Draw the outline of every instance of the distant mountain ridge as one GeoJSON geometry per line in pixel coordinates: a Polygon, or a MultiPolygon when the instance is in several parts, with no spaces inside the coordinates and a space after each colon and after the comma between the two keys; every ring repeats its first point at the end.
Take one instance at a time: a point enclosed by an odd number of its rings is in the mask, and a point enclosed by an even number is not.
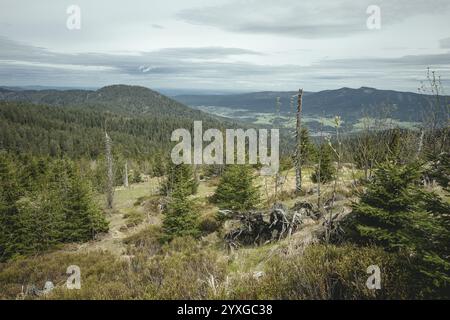
{"type": "Polygon", "coordinates": [[[70,90],[56,90],[52,89],[38,90],[15,90],[0,88],[0,100],[5,101],[27,102],[35,104],[44,105],[66,107],[81,107],[93,109],[100,111],[109,111],[121,114],[132,115],[173,116],[191,118],[200,120],[205,117],[209,118],[211,116],[196,110],[189,108],[181,103],[145,87],[122,85],[113,85],[94,90],[82,90],[78,89],[70,90]]]}
{"type": "MultiPolygon", "coordinates": [[[[326,90],[318,92],[305,92],[303,98],[303,109],[305,114],[317,116],[332,116],[339,115],[344,118],[354,120],[366,115],[378,115],[384,112],[387,116],[406,121],[420,121],[425,110],[433,103],[433,97],[422,94],[389,90],[382,90],[366,87],[362,87],[358,89],[344,88],[333,90],[326,90]]],[[[280,96],[281,112],[286,113],[297,106],[295,97],[291,108],[291,97],[297,95],[295,91],[287,92],[260,92],[230,95],[181,95],[173,97],[178,101],[190,106],[211,106],[226,107],[234,109],[246,109],[253,112],[272,113],[276,112],[276,99],[280,96]]],[[[450,96],[445,96],[442,101],[450,102],[450,96]]]]}

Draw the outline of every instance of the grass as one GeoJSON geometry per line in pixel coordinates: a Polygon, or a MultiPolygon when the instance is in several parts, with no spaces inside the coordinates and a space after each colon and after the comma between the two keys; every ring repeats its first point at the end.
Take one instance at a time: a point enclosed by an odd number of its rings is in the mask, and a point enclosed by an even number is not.
{"type": "MultiPolygon", "coordinates": [[[[10,299],[18,298],[23,286],[34,285],[41,289],[46,281],[51,281],[58,287],[48,296],[27,296],[31,299],[250,299],[347,299],[406,298],[415,297],[408,290],[408,259],[400,259],[376,247],[358,248],[349,245],[333,246],[310,244],[312,232],[321,226],[320,221],[305,226],[291,238],[255,247],[242,247],[231,252],[227,251],[221,232],[214,219],[217,208],[206,200],[214,192],[217,180],[200,181],[196,202],[196,209],[200,216],[204,231],[202,239],[197,241],[190,238],[176,239],[167,245],[161,242],[161,215],[149,203],[157,199],[150,195],[157,185],[156,180],[132,185],[128,188],[117,188],[115,195],[115,211],[108,216],[111,222],[111,232],[103,239],[64,250],[60,250],[33,257],[21,257],[0,265],[0,298],[10,299]],[[365,283],[367,278],[366,267],[372,264],[379,264],[383,269],[383,290],[375,292],[366,290],[365,283]],[[65,290],[66,270],[71,263],[81,268],[82,290],[65,290]],[[263,273],[259,279],[255,279],[255,271],[263,273]],[[122,226],[133,226],[121,231],[122,226]],[[146,220],[150,216],[153,220],[146,220]]],[[[337,203],[341,207],[347,205],[352,193],[347,194],[350,183],[353,179],[351,170],[346,165],[340,172],[338,191],[346,195],[346,199],[337,203]]],[[[317,194],[309,194],[298,196],[294,195],[282,201],[289,207],[299,200],[315,202],[317,194]]],[[[316,187],[309,179],[314,167],[304,167],[303,172],[305,190],[316,187]]],[[[295,171],[289,170],[285,190],[292,191],[295,187],[295,171]]],[[[324,196],[330,195],[333,183],[321,186],[324,196]]],[[[258,177],[257,182],[263,185],[261,192],[264,197],[264,178],[258,177]]],[[[273,191],[273,179],[268,178],[269,189],[273,191]]],[[[357,169],[356,174],[363,174],[357,169]]]]}
{"type": "Polygon", "coordinates": [[[242,248],[237,251],[233,252],[230,256],[230,262],[227,270],[231,273],[252,273],[258,271],[263,271],[264,266],[264,262],[270,257],[273,250],[277,248],[277,244],[268,244],[263,246],[257,247],[246,248],[242,248]]]}
{"type": "Polygon", "coordinates": [[[128,188],[120,187],[116,188],[114,196],[114,205],[116,209],[120,210],[124,208],[128,208],[132,206],[136,200],[142,197],[146,197],[156,193],[158,189],[159,184],[157,178],[151,178],[148,182],[144,182],[135,184],[131,184],[128,188]]]}

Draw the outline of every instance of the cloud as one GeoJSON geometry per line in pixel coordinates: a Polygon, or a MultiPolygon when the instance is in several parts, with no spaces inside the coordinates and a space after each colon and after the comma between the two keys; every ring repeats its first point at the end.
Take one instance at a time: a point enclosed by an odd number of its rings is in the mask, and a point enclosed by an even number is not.
{"type": "Polygon", "coordinates": [[[258,52],[241,48],[203,47],[166,48],[153,51],[124,54],[98,53],[93,52],[72,54],[49,51],[45,48],[28,45],[0,37],[0,82],[11,84],[33,84],[48,85],[52,83],[70,85],[93,86],[115,83],[139,84],[154,87],[176,87],[208,89],[212,88],[250,90],[295,88],[300,85],[312,89],[328,89],[332,87],[352,86],[359,87],[363,85],[377,87],[385,87],[387,82],[394,89],[409,88],[413,90],[417,87],[419,78],[424,75],[427,66],[433,66],[448,72],[450,68],[450,52],[442,54],[412,55],[394,58],[324,59],[312,65],[304,66],[289,64],[258,64],[240,61],[239,57],[249,55],[263,55],[258,52]]]}
{"type": "Polygon", "coordinates": [[[440,41],[440,48],[450,49],[450,37],[442,39],[440,41]]]}
{"type": "Polygon", "coordinates": [[[325,0],[306,1],[290,0],[251,0],[235,1],[223,5],[181,10],[177,15],[179,19],[192,24],[213,26],[231,32],[258,34],[272,34],[302,38],[332,38],[367,31],[366,22],[368,15],[366,11],[369,5],[375,4],[380,6],[383,25],[395,24],[411,16],[429,13],[440,13],[445,9],[450,7],[449,0],[433,0],[429,1],[417,0],[380,0],[375,3],[371,0],[337,0],[333,1],[325,0]]]}
{"type": "Polygon", "coordinates": [[[187,66],[201,65],[204,61],[221,60],[225,60],[229,58],[244,55],[261,55],[261,53],[255,51],[239,48],[211,47],[199,47],[167,48],[146,52],[141,52],[130,54],[94,53],[77,53],[73,54],[53,52],[41,47],[38,47],[17,42],[0,36],[0,61],[18,64],[33,63],[37,66],[42,65],[48,66],[49,64],[67,66],[99,66],[113,68],[131,74],[144,72],[161,73],[172,73],[172,70],[193,69],[187,66]]]}

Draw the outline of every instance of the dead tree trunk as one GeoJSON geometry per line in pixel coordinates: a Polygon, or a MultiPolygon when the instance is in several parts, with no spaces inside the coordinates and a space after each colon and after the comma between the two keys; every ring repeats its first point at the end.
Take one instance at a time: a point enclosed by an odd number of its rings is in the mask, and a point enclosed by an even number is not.
{"type": "Polygon", "coordinates": [[[107,169],[107,208],[111,209],[113,208],[114,186],[113,164],[112,151],[112,142],[105,129],[105,149],[106,153],[107,169]]]}
{"type": "Polygon", "coordinates": [[[322,146],[324,142],[323,141],[323,119],[320,124],[320,145],[318,146],[319,154],[318,160],[317,179],[317,206],[319,211],[321,211],[321,174],[322,158],[322,154],[323,150],[322,146]]]}
{"type": "Polygon", "coordinates": [[[296,173],[296,193],[300,193],[302,189],[302,173],[301,169],[302,163],[302,143],[301,138],[302,134],[301,131],[302,129],[301,124],[302,102],[303,89],[299,89],[298,100],[297,110],[296,115],[296,144],[295,161],[294,161],[296,173]]]}
{"type": "Polygon", "coordinates": [[[416,155],[416,160],[419,159],[420,155],[422,151],[423,146],[423,142],[425,133],[424,129],[422,127],[421,132],[418,144],[416,155]]]}
{"type": "Polygon", "coordinates": [[[129,187],[128,174],[128,163],[129,162],[125,161],[124,168],[124,187],[127,188],[129,187]]]}

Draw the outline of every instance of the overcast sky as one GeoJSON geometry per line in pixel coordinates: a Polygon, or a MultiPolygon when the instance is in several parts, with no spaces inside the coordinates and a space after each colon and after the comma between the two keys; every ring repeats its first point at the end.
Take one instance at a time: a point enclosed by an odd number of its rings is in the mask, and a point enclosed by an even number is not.
{"type": "Polygon", "coordinates": [[[348,87],[368,86],[385,89],[415,91],[425,77],[427,66],[438,71],[444,79],[450,79],[450,0],[157,0],[85,0],[0,0],[0,85],[30,85],[96,87],[120,83],[141,85],[152,88],[227,90],[247,91],[270,90],[295,90],[300,87],[310,91],[348,87]],[[369,16],[366,11],[369,5],[378,5],[381,10],[381,29],[369,29],[366,22],[369,16]],[[67,29],[67,9],[71,4],[80,7],[81,29],[67,29]]]}

